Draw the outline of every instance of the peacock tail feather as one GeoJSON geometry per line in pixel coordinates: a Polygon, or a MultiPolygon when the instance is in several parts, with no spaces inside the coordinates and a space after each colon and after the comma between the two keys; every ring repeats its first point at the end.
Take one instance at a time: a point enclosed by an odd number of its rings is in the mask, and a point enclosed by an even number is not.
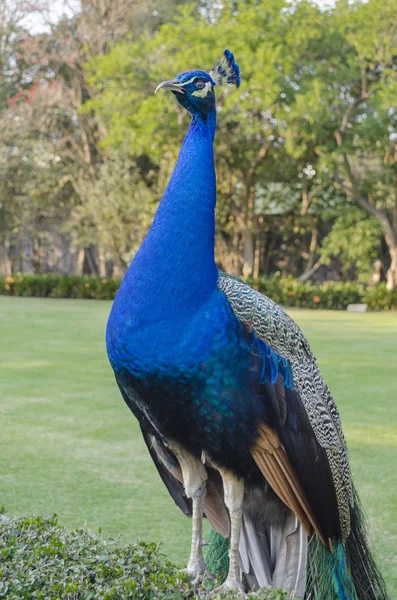
{"type": "Polygon", "coordinates": [[[368,529],[367,522],[358,494],[353,482],[352,481],[353,501],[353,505],[351,511],[351,532],[345,543],[347,554],[349,558],[354,584],[359,600],[388,600],[388,596],[384,580],[380,572],[374,559],[374,555],[368,542],[368,537],[367,533],[368,529]]]}
{"type": "Polygon", "coordinates": [[[209,532],[207,537],[208,543],[207,549],[205,555],[205,559],[206,565],[209,571],[223,582],[226,579],[229,567],[229,538],[223,536],[211,529],[209,532]]]}
{"type": "Polygon", "coordinates": [[[340,542],[335,543],[332,554],[328,549],[323,546],[317,538],[313,537],[309,544],[307,582],[305,599],[310,600],[358,600],[347,557],[344,543],[340,542]]]}

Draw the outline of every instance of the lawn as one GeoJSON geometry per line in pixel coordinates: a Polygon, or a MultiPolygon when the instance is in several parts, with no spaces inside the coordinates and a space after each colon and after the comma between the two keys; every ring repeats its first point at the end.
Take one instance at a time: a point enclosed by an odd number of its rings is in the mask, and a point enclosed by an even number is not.
{"type": "MultiPolygon", "coordinates": [[[[1,425],[0,448],[0,504],[4,504],[10,515],[57,513],[61,523],[71,528],[86,525],[94,531],[99,528],[126,541],[137,538],[164,542],[164,551],[174,561],[182,563],[186,560],[191,524],[174,505],[160,480],[142,441],[135,421],[119,395],[105,354],[104,331],[110,302],[91,301],[10,298],[0,297],[0,403],[1,425]]],[[[301,310],[290,311],[310,340],[326,381],[332,389],[341,412],[351,457],[353,472],[368,514],[375,548],[388,582],[391,599],[397,597],[397,314],[358,314],[301,310]]]]}

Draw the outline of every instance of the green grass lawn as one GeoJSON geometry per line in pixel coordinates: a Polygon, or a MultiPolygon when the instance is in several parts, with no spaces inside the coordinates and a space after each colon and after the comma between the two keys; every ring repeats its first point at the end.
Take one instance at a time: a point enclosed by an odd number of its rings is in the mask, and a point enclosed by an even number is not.
{"type": "MultiPolygon", "coordinates": [[[[10,298],[0,297],[0,424],[0,504],[4,504],[10,516],[34,513],[43,514],[57,513],[61,523],[71,528],[86,525],[94,531],[100,528],[127,541],[138,538],[163,542],[166,554],[176,562],[183,563],[187,556],[191,524],[174,505],[159,478],[139,434],[137,423],[121,399],[107,361],[104,343],[104,329],[111,303],[92,301],[10,298]]],[[[310,340],[326,381],[331,388],[341,411],[355,478],[369,517],[374,545],[388,583],[391,598],[397,597],[397,314],[356,314],[355,313],[290,311],[310,340]]]]}

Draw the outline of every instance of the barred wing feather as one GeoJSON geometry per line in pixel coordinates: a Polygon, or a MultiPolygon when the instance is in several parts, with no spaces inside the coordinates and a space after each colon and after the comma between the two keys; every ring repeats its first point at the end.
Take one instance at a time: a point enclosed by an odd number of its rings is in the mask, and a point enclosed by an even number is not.
{"type": "Polygon", "coordinates": [[[218,281],[218,288],[224,292],[236,316],[255,330],[256,335],[262,339],[279,354],[289,360],[292,368],[295,387],[298,391],[309,421],[318,443],[326,455],[331,473],[337,501],[341,535],[344,540],[350,534],[350,509],[353,504],[353,492],[346,444],[343,434],[339,414],[331,394],[320,374],[316,360],[305,337],[296,323],[276,303],[241,281],[220,271],[218,281]]]}

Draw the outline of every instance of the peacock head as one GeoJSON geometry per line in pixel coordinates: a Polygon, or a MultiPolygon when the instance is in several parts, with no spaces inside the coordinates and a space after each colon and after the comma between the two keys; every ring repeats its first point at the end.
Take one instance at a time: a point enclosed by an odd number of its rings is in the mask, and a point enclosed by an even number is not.
{"type": "Polygon", "coordinates": [[[185,72],[177,76],[174,80],[162,82],[156,89],[155,93],[160,89],[165,89],[172,92],[176,97],[179,103],[189,111],[193,115],[199,115],[204,118],[215,109],[215,96],[214,89],[216,85],[233,84],[238,88],[240,85],[240,71],[239,67],[235,61],[233,53],[226,49],[223,58],[216,63],[210,73],[198,70],[185,72]]]}

